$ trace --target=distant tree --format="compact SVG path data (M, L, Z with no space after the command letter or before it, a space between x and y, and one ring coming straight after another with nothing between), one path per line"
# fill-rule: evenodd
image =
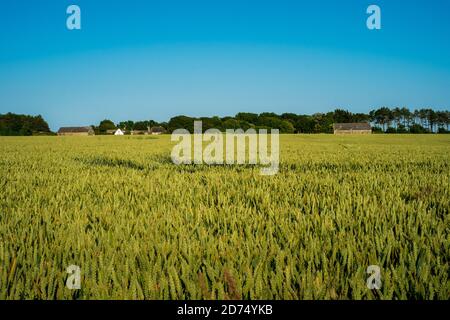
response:
M19 132L19 135L22 136L31 136L33 133L32 127L30 123L29 122L25 122L21 128Z
M370 116L367 114L361 113L357 113L352 115L352 122L357 122L355 123L364 122L369 122L370 120Z
M369 113L368 117L370 122L371 122L373 126L373 124L378 124L376 114L376 110L371 110Z
M257 121L256 124L258 126L262 128L274 128L279 124L281 120L275 117L265 116L259 116Z
M450 111L446 111L446 117L447 121L446 119L447 130L449 130L450 124Z
M280 131L280 133L284 133L289 134L295 133L295 128L293 124L290 121L286 120L278 119L278 121L280 121L278 128L272 128L275 129L279 129Z
M446 112L446 121L447 131L449 131L450 123L450 111L446 111L445 114Z
M37 116L29 118L30 122L29 123L30 129L33 133L40 132L50 132L50 130L48 124L43 118L41 115L37 115Z
M380 134L383 133L383 132L382 128L378 127L373 127L372 130L372 132L376 134Z
M313 132L316 133L331 133L333 132L333 128L334 118L333 119L334 113L330 112L326 114L320 113L313 114L312 119L313 117L314 125Z
M143 131L148 130L149 127L151 127L151 125L149 121L136 121L133 126L133 130L138 130Z
M429 129L428 117L428 113L427 109L422 108L422 109L417 110L417 115L420 123L422 127L426 128L428 127Z
M280 133L294 133L295 129L291 122L287 120L284 120L277 116L278 117L271 117L272 114L265 113L265 115L270 115L268 116L262 116L258 117L257 127L259 128L272 129L276 129L280 130Z
M412 124L414 125L415 124L421 124L420 114L419 109L418 111L417 109L412 112L413 118Z
M248 122L243 120L239 120L239 129L241 129L245 131L251 128L255 128L255 124L251 123Z
M392 123L395 119L395 116L391 109L387 108L386 107L386 112L387 126L390 127Z
M412 126L411 124L410 130L409 128L410 133L417 134L427 133L429 132L428 129L424 128L422 125L418 124L413 124Z
M382 107L378 109L372 112L371 111L371 116L376 124L382 125L383 131L386 131L386 128L389 127L393 119L393 115L390 109L386 107Z
M213 129L223 130L223 125L222 121L219 117L215 116L213 117L201 117L200 119L202 122L202 126L203 132L209 129Z
M170 133L177 129L185 129L189 131L191 133L193 133L194 129L194 122L195 118L192 118L187 116L181 115L182 116L177 116L170 119L168 123L168 128Z
M112 130L116 129L116 127L114 123L110 120L106 119L101 121L98 127L100 134L103 134L107 132L107 130Z
M295 126L295 124L297 121L299 116L293 113L284 113L281 115L281 119L289 121Z
M406 107L402 107L400 111L404 126L409 128L413 119L413 115L410 110Z
M399 124L396 130L397 133L401 133L404 134L409 132L407 127L405 125L401 124Z
M397 133L397 129L393 127L388 127L386 131L386 133L392 133L390 134L394 133Z
M436 114L436 121L437 129L445 128L446 124L446 112L444 111L437 111Z
M207 130L215 128L216 129L221 129L216 127L214 122L211 118L207 117L200 117L202 118L198 119L202 121L202 129L204 133Z
M126 131L130 131L132 130L134 126L134 122L130 120L126 121L124 121L119 123L117 126L119 128Z
M295 123L295 129L297 133L313 133L314 131L315 126L315 122L312 116L306 115L299 115L296 122Z
M449 112L447 111L438 111L435 113L437 129L441 133L449 131L448 130L450 120L449 117Z
M162 127L167 131L168 129L168 123L166 122L162 122L158 124L158 125Z
M12 113L8 113L6 114L0 114L0 135L22 135L45 134L52 134L47 123L42 117L41 115L35 116L14 114Z
M160 126L159 123L153 120L148 120L147 123L148 127L152 128L150 127Z
M256 124L258 120L258 114L252 113L239 113L234 117L238 120L242 120L245 121L249 123Z
M224 130L231 129L240 129L240 121L237 120L233 118L229 117L226 120L222 119L222 125Z
M395 123L395 128L398 128L399 126L402 122L402 112L400 108L398 106L391 111L391 115L392 119Z
M435 111L429 108L427 109L426 110L426 116L429 127L430 132L434 132L435 126L437 122L437 116Z
M352 113L346 110L340 109L336 109L335 111L334 109L333 119L335 123L349 123L353 122L353 117Z
M280 116L275 113L271 112L264 112L260 114L259 113L258 118L280 118Z

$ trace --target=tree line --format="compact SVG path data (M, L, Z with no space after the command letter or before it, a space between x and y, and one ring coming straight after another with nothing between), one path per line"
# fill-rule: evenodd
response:
M35 116L8 113L6 114L0 114L0 135L5 136L20 136L43 135L48 135L52 134L47 122L43 118L41 115Z
M382 107L369 113L369 117L370 121L377 125L380 130L388 133L392 132L405 133L409 132L414 133L426 133L431 132L448 133L450 121L450 111L435 111L430 108L417 109L411 112L407 107L390 109L386 107Z
M98 124L92 126L97 134L105 134L109 131L119 128L127 132L135 130L143 131L153 127L163 127L166 132L170 133L177 129L183 128L192 133L194 121L201 120L203 130L215 128L223 131L227 129L279 129L281 133L333 133L333 123L371 122L374 133L449 133L450 111L436 111L430 108L417 109L412 111L406 107L396 108L381 107L367 113L353 113L347 110L339 109L326 113L316 113L312 115L305 115L290 113L277 114L272 112L256 113L241 112L234 116L220 117L216 116L210 117L192 117L181 115L173 117L167 122L158 122L153 120L135 121L123 121L116 124L112 120L105 119ZM46 121L40 116L19 115L11 113L0 115L0 135L25 135L52 134Z
M106 119L101 121L98 125L92 125L93 128L96 134L106 134L112 130L119 129L119 128L128 133L136 130L141 131L145 131L152 127L156 127L160 126L167 130L167 123L163 122L164 123L159 123L153 120L136 121L136 122L130 120L121 122L114 124L114 122L108 119Z
M170 133L182 127L192 133L194 121L201 120L203 130L214 128L224 131L228 129L241 129L246 130L250 128L259 129L279 129L281 133L333 133L333 123L370 122L375 133L448 133L450 124L450 111L435 111L429 108L411 111L407 108L392 108L382 107L366 113L353 113L347 110L339 109L326 113L316 113L312 115L305 115L290 113L279 114L268 112L258 114L241 112L232 117L191 117L183 115L173 117L167 122L158 123L152 120L135 122L127 121L116 124L109 120L102 121L98 127L100 132L104 132L108 129L120 128L125 131L138 130L145 130L149 127L160 126Z

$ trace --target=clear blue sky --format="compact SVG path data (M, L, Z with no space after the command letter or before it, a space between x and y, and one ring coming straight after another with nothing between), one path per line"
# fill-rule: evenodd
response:
M0 113L11 112L44 115L53 130L61 126L95 124L107 117L114 121L151 119L162 121L179 114L195 116L232 115L240 111L255 112L267 111L305 113L325 112L341 106L355 112L367 112L372 108L383 106L433 107L448 110L450 101L450 0L371 0L329 0L303 1L269 0L163 0L159 1L117 0L42 0L38 1L2 0L0 6ZM378 4L382 10L382 31L369 31L366 27L366 8L371 4ZM80 5L82 12L82 31L66 30L66 7L71 4Z

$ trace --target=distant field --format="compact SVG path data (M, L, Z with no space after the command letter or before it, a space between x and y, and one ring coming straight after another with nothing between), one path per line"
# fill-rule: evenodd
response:
M450 299L450 135L375 135L367 136L281 135L281 161L279 173L272 177L259 175L259 169L247 166L175 166L170 162L171 136L147 137L0 137L0 299L243 299ZM72 291L66 288L66 268L71 264L80 266L82 271L81 290ZM382 288L377 294L366 287L368 265L380 265L382 274Z

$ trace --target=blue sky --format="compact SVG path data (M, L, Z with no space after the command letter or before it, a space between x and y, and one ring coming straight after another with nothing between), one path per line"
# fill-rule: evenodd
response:
M159 1L43 0L39 1L5 0L0 3L0 113L10 112L43 115L53 129L63 126L95 124L107 117L114 121L151 119L162 121L179 114L195 116L232 115L240 111L259 112L263 111L306 113L324 112L340 107L356 112L365 112L380 106L433 107L437 109L448 109L450 102L450 0L398 0L345 0L290 1L284 0L169 0ZM382 30L372 32L366 28L366 9L371 4L380 5L382 12ZM71 4L79 4L82 14L82 30L69 31L66 27L66 8Z

